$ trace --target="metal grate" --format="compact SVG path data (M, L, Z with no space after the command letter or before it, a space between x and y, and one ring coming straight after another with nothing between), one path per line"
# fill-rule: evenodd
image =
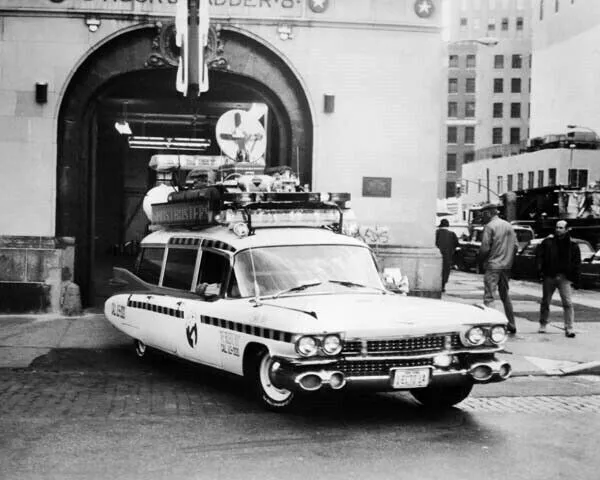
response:
M390 368L401 367L409 367L428 366L432 365L432 359L426 359L406 360L398 359L392 360L360 360L352 361L344 360L336 363L335 368L342 372L347 376L359 376L390 375Z
M434 353L444 349L446 335L431 335L425 336L391 340L367 340L367 355L373 355L393 354ZM357 354L362 353L362 341L349 341L344 344L343 353L350 354ZM461 346L460 339L458 334L451 334L451 345L453 348Z

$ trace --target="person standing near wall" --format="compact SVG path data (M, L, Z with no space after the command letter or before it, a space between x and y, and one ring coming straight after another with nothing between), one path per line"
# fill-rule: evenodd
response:
M484 292L483 301L486 306L492 306L495 300L495 292L498 291L508 322L507 331L513 335L517 331L512 304L509 294L509 280L515 254L518 248L517 237L511 224L498 216L498 207L493 204L485 204L481 210L483 220L485 224L482 240L477 260L483 265L484 273Z
M453 259L455 251L458 246L458 237L453 231L449 230L449 223L447 219L442 219L436 232L436 245L440 250L442 257L442 292L445 292L445 286L448 281L450 273L453 263Z
M562 301L565 335L569 338L575 338L574 325L574 311L572 300L571 283L577 290L579 283L581 259L579 246L571 238L568 232L566 220L559 220L555 226L555 234L546 237L536 251L536 263L539 275L543 283L543 290L540 311L540 321L539 333L545 333L548 322L550 304L554 291L558 289Z

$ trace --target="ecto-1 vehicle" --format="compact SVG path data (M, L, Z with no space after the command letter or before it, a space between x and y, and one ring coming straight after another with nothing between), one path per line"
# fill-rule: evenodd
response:
M169 202L153 205L152 219L156 230L143 239L135 271L116 269L116 280L124 291L107 299L104 314L113 325L133 339L137 356L144 357L148 347L245 377L261 402L270 409L287 409L302 393L362 388L378 391L408 390L422 405L447 407L466 399L474 384L503 381L510 376L511 365L495 358L506 340L506 319L496 309L411 297L388 288L371 249L359 239L343 234L344 216L348 217L347 195L300 192L234 192L222 185L172 194Z

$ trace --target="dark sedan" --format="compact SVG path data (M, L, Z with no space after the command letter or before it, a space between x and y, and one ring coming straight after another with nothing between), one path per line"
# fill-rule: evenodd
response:
M513 278L530 279L538 279L536 263L536 251L543 240L542 238L530 240L522 249L518 251L514 261L512 272ZM582 264L581 286L587 286L597 282L600 277L600 252L595 253L590 243L581 239L573 238L580 248Z

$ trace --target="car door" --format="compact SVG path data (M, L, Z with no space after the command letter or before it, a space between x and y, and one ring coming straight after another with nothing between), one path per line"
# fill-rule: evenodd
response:
M180 337L177 344L179 355L190 360L221 367L221 329L226 326L228 321L224 314L223 297L226 283L230 270L230 257L226 253L211 249L201 249L198 272L194 287L196 291L197 298L184 300L183 308L184 314L184 326L185 338Z
M593 286L600 283L600 250L598 250L593 256L583 259L581 265L581 282L582 286Z
M515 256L513 268L513 276L516 278L537 278L536 254L536 250L539 244L530 242Z

